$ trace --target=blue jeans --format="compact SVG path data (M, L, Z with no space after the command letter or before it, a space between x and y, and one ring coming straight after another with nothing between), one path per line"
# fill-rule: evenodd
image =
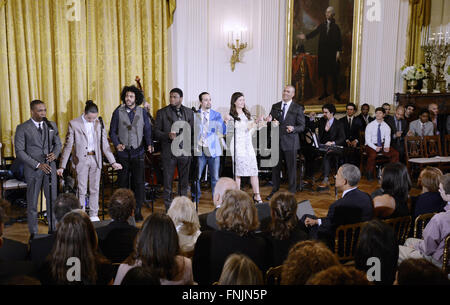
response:
M215 186L219 178L220 156L214 157L207 157L203 152L202 155L198 157L198 174L196 182L197 186L197 192L198 200L201 196L200 182L200 178L202 177L203 170L205 169L206 164L208 164L209 174L211 178L212 196L214 199L214 192ZM194 202L196 198L194 193Z

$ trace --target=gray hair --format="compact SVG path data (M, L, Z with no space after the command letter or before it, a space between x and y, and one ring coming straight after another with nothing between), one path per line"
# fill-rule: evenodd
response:
M347 180L347 183L351 186L356 186L359 182L361 178L361 174L359 168L352 164L350 164L346 163L348 164L344 164L340 167L341 169L343 178Z
M335 15L335 10L333 6L329 6L326 11L331 11L332 14Z

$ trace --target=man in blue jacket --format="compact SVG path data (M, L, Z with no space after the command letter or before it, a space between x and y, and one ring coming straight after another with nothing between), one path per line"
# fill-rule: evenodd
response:
M200 178L207 163L211 179L212 196L214 199L214 192L215 186L219 178L220 156L222 156L223 148L223 138L226 133L226 126L222 118L221 114L211 109L211 95L207 92L203 92L199 95L200 109L194 116L195 135L194 142L195 149L194 153L198 158L196 184L197 192L193 195L196 202L201 196L200 183Z

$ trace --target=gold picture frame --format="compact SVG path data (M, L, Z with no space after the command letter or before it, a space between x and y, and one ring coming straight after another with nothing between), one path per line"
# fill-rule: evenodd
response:
M357 105L359 105L359 88L361 52L362 29L364 10L364 0L354 0L354 14L353 18L352 41L351 67L350 86L350 100ZM285 54L285 85L291 84L292 70L292 58L293 36L294 8L294 0L286 0L286 35L285 39L286 43ZM305 112L321 112L321 105L305 105ZM337 112L345 112L345 104L335 104Z

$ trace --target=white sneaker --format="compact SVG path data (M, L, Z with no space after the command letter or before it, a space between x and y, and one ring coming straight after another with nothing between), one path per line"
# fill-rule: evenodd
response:
M90 218L91 222L95 222L100 221L99 217L97 216L93 216L91 217Z

